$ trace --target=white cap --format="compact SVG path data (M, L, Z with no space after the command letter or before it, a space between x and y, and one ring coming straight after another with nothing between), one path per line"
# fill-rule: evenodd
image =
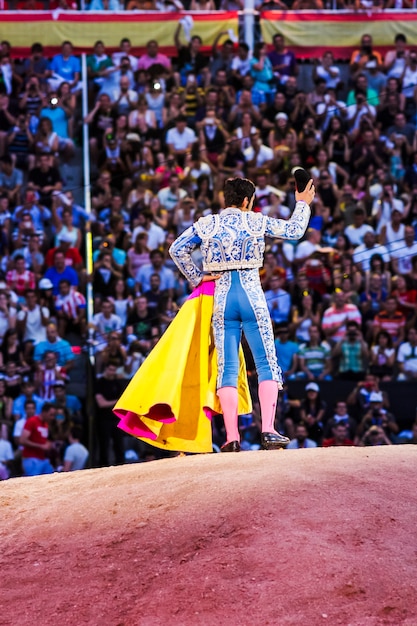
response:
M319 393L320 389L317 383L313 382L311 382L307 384L305 388L306 391L312 390Z

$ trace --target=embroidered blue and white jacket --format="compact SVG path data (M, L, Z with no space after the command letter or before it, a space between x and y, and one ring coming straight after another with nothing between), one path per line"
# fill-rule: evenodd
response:
M169 251L173 260L181 272L194 287L200 283L204 274L194 262L191 255L194 250L199 247L202 256L204 272L213 273L226 270L257 268L262 267L265 247L264 237L298 240L303 236L307 228L311 213L309 205L300 201L296 206L290 219L284 220L265 216L260 213L246 212L234 207L225 209L219 214L206 216L201 218L181 234L171 246Z

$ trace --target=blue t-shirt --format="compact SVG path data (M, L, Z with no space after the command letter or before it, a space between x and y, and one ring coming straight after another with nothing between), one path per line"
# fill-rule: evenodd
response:
M292 362L293 356L299 352L299 346L296 342L289 341L282 343L279 339L275 339L275 346L278 362L283 372L286 372L291 369Z
M78 275L76 271L70 266L66 266L63 272L59 273L54 267L49 268L45 273L44 277L50 279L53 284L53 294L58 296L59 292L59 282L64 279L69 280L71 286L78 286L79 282Z
M60 76L66 81L73 82L75 77L75 73L81 73L81 66L80 61L76 56L71 56L66 59L63 58L62 54L57 54L59 55L54 56L51 62L50 67L51 70Z
M67 116L64 110L60 107L53 108L45 108L41 110L40 114L40 118L44 117L50 119L53 127L53 131L58 135L58 137L66 139L69 138L68 131L68 127Z

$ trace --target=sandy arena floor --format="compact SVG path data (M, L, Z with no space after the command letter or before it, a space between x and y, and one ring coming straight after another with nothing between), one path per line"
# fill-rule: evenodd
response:
M8 481L0 484L0 561L1 567L0 626L98 626L217 625L332 626L417 625L417 554L416 521L417 446L394 446L369 449L347 448L190 456L143 464Z

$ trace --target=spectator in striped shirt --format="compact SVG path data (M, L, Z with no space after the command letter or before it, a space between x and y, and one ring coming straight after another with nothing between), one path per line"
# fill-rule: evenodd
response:
M322 323L322 328L327 340L334 345L345 337L346 329L346 325L348 321L355 321L360 327L362 320L361 315L358 308L354 305L346 302L346 295L341 289L336 289L333 295L333 303L329 308L324 311Z
M74 331L78 333L82 336L86 336L86 301L84 296L76 289L72 289L70 281L66 279L59 280L59 293L55 301L55 308L57 313L58 323L58 333L64 337L68 331Z
M326 341L321 341L321 335L320 328L317 324L312 324L309 329L310 341L300 346L298 357L300 376L303 375L309 380L331 380L331 376L332 364L330 356L330 347Z
M19 298L19 302L25 303L25 294L28 289L33 290L36 286L36 282L34 273L27 269L25 259L23 255L17 255L14 259L14 268L6 273L6 281L7 287L15 292Z
M375 317L373 330L375 339L381 330L385 330L391 336L393 348L396 348L404 341L406 320L404 315L397 309L397 300L393 295L387 298L385 305L385 310L378 313Z

